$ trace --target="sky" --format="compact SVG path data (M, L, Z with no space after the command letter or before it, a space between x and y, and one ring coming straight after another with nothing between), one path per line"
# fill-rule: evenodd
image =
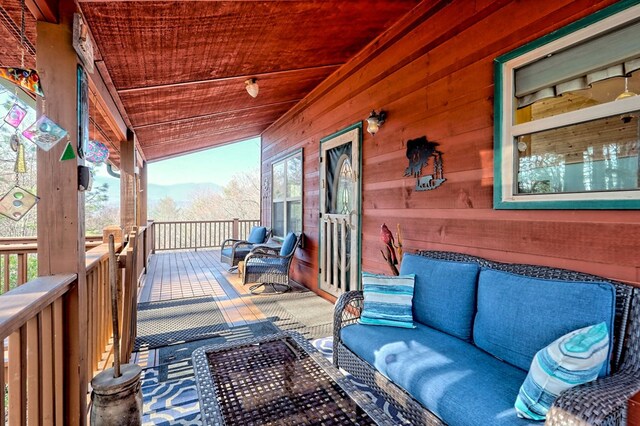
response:
M260 164L260 138L255 138L215 148L152 163L148 164L148 180L150 184L167 185L183 183L215 183L222 186L226 185L233 175L241 171L257 168ZM98 173L100 177L107 176L106 168L101 167Z

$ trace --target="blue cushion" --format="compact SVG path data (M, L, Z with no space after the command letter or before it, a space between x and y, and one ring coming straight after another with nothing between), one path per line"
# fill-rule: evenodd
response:
M363 272L362 277L364 304L359 323L369 325L381 325L408 328L414 328L412 309L412 301L414 290L415 274L395 276L380 275Z
M524 370L528 370L534 356L538 351L565 334L577 329L604 322L612 337L615 311L615 290L612 284L537 279L500 271L482 269L479 277L477 313L473 332L475 344L495 356ZM603 367L601 376L609 373L609 361Z
M280 253L281 256L287 256L291 253L295 246L297 237L296 236L293 232L289 232L283 241Z
M540 425L540 423L518 418L513 404L519 388L526 377L526 372L498 360L467 342L418 323L415 329L390 329L386 327L355 324L342 328L341 335L345 345L409 393L423 405L450 426L471 426L484 425L507 426Z
M477 279L479 270L478 264L447 261L428 258L424 256L405 254L403 258L400 273L404 275L412 273L416 275L413 306L414 320L465 340L471 340L473 320L475 312Z
M264 243L266 236L266 227L253 227L248 238L247 239L248 242L255 244L259 244Z
M609 335L605 322L577 330L563 336L538 352L535 356L530 369L518 395L515 405L518 416L536 420L544 420L555 399L564 391L573 387L596 380L609 354Z
M248 248L237 248L235 252L236 256L236 257L240 257L244 258L248 253L249 255L250 249ZM231 258L232 252L232 248L226 248L221 251L222 255L228 258Z

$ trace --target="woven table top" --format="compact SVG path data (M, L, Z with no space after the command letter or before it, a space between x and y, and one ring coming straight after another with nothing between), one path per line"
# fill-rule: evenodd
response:
M285 332L273 335L218 345L207 346L197 349L192 355L204 425L388 425L392 425L391 419L362 392L357 388L299 334L294 332Z

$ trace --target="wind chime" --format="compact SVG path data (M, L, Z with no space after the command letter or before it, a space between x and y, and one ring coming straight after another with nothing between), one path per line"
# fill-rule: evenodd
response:
M4 118L4 122L0 126L8 125L16 129L9 139L10 148L17 154L14 168L15 176L15 184L0 200L0 214L16 221L20 220L40 200L37 196L21 186L21 175L27 173L25 149L22 138L26 138L33 143L40 149L48 151L65 137L69 140L68 132L46 116L45 111L46 106L38 72L34 69L25 68L25 1L21 0L21 27L20 31L21 63L20 67L0 67L0 78L4 78L15 85L14 102ZM20 133L20 126L27 115L27 110L18 101L18 88L42 98L42 114L36 121ZM61 160L66 159L64 153Z

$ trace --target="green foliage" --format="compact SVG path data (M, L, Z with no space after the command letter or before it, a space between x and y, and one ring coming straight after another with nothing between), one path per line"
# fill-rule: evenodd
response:
M18 286L18 255L9 255L9 290L10 290ZM37 275L37 257L35 253L27 255L27 281L34 279ZM8 255L2 255L0 258L2 261L0 265L0 277L2 277L2 285L0 285L0 294L5 293L4 282L5 271L4 268L5 267L4 256Z

